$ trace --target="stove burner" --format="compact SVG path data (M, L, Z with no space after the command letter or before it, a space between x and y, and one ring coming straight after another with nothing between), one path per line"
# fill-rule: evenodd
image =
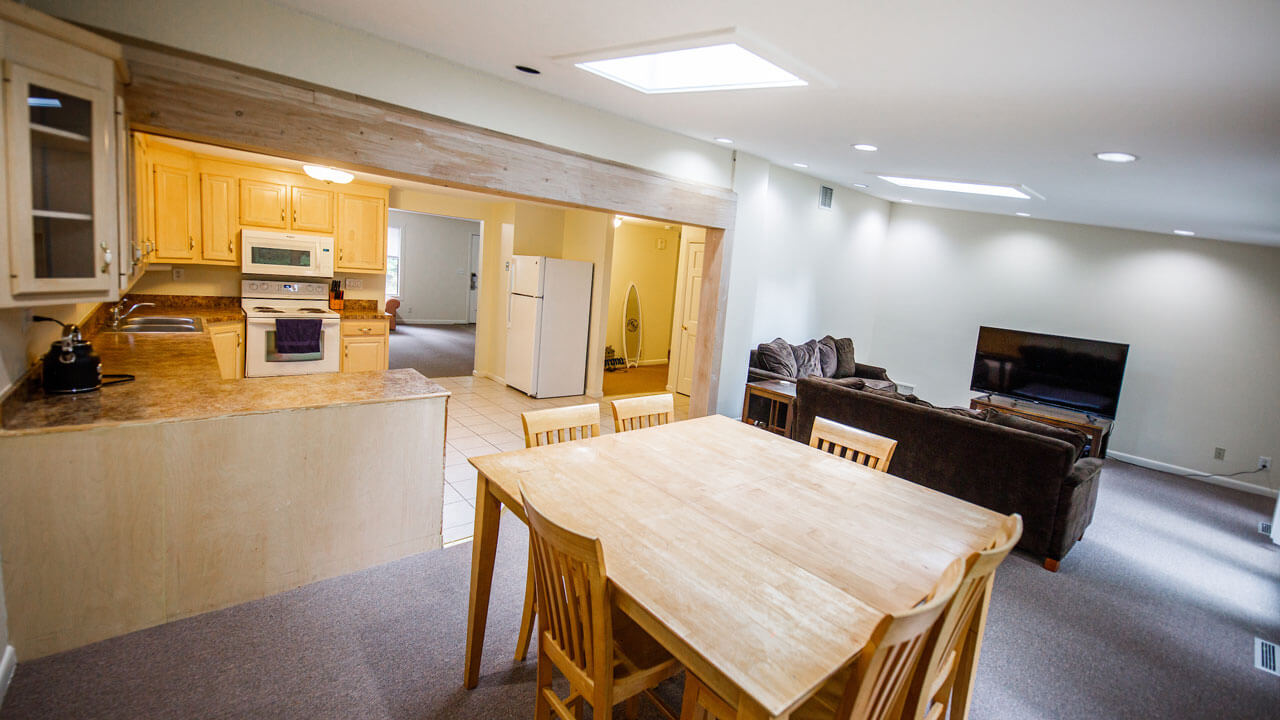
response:
M276 308L264 306L256 306L251 309L256 312L273 313L283 313L284 311Z

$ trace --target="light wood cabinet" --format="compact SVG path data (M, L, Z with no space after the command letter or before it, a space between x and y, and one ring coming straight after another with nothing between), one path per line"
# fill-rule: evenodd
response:
M201 259L208 263L238 264L236 179L230 176L202 173L200 177L201 191Z
M324 233L332 233L334 226L334 192L304 187L293 186L290 193L291 211L291 229L297 231Z
M388 323L384 320L350 320L341 322L342 346L341 372L363 372L381 370L386 370L388 366Z
M132 138L133 150L134 212L134 231L143 256L144 263L149 263L154 259L155 249L154 236L155 226L154 203L154 187L148 145L145 136L135 133Z
M198 210L199 202L196 177L192 169L156 163L153 172L156 253L154 260L183 262L197 259L195 236L199 230Z
M245 324L241 321L226 321L228 322L210 323L209 328L222 379L236 379L244 377L244 348Z
M286 229L288 225L287 216L288 188L286 184L244 178L240 179L240 200L239 219L241 224L260 227Z
M342 193L339 197L338 214L338 235L336 242L338 255L335 267L336 271L373 272L384 272L386 262L386 229L387 211L385 198Z

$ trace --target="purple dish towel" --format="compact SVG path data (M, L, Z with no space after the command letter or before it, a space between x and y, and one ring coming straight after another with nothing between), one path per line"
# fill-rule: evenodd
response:
M288 354L321 353L321 339L322 319L315 319L305 318L301 319L275 319L276 335L275 345L277 353Z

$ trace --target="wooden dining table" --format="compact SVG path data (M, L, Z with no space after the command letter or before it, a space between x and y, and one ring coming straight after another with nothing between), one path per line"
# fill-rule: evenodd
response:
M477 686L502 505L523 521L522 484L544 514L580 533L599 537L604 549L606 574L614 589L615 603L721 697L738 708L738 719L785 718L858 654L883 616L913 607L928 594L948 564L989 545L1005 516L722 416L710 416L657 427L560 444L471 458L478 476L464 685Z

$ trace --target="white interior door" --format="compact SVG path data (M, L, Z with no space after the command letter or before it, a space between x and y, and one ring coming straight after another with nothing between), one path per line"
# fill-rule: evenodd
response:
M481 236L477 233L472 233L470 243L470 271L468 306L468 323L475 324L477 319L480 264L480 250Z
M691 393L694 356L698 331L698 318L705 246L705 242L689 242L684 249L687 256L684 265L686 274L681 279L683 300L680 317L679 354L676 390L679 394L687 395Z

